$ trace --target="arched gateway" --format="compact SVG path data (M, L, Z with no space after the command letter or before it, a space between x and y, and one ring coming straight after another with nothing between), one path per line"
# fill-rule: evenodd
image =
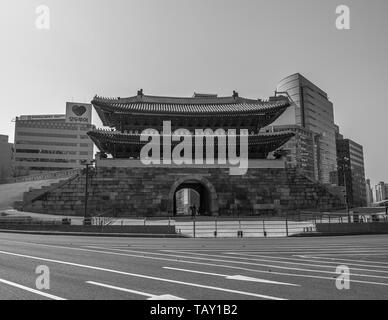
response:
M205 177L197 175L189 175L181 178L175 181L170 190L169 195L168 212L173 215L176 215L177 211L176 204L176 195L179 190L186 189L192 189L196 191L199 195L200 199L199 213L202 215L209 215L214 216L218 215L219 208L218 203L218 199L216 191L213 185Z
M185 201L179 201L181 212L187 214L190 206L185 199L193 198L199 207L199 213L203 215L218 215L228 211L231 206L242 197L246 199L250 186L243 186L249 179L244 178L232 180L235 187L227 186L229 196L225 195L225 190L218 190L218 195L212 183L217 186L231 181L229 176L221 177L224 173L216 163L233 158L233 149L240 157L241 147L246 148L246 157L250 160L266 160L269 154L277 149L295 135L290 131L283 132L261 133L260 129L271 124L292 104L286 96L277 95L266 101L241 97L234 91L232 96L222 97L215 95L200 95L196 94L192 97L165 97L145 95L140 89L136 96L125 98L106 98L95 96L92 102L104 126L112 128L108 130L96 129L87 134L103 154L109 154L114 159L106 159L105 163L117 163L121 160L141 161L148 157L160 163L141 168L129 168L132 183L129 187L133 190L128 194L118 187L117 197L122 199L122 206L126 206L126 210L141 215L173 215L177 213L177 192L181 191L178 198ZM184 141L184 155L192 158L194 166L169 165L174 163L172 158L176 150L181 148ZM214 166L207 167L196 163L198 159L214 160ZM252 210L254 198L243 200L247 207L246 211ZM151 144L153 149L151 153L143 153ZM217 136L219 131L225 132L225 138ZM183 189L195 190L188 196L188 191ZM204 133L201 139L201 134L197 135L198 130ZM191 145L192 152L186 154ZM246 188L246 192L241 192L241 188ZM121 176L120 183L124 180Z
M302 176L294 169L285 168L282 160L268 159L268 155L279 148L294 136L294 132L287 131L264 133L259 129L269 126L292 104L288 97L276 95L267 101L240 97L235 91L230 97L219 97L215 95L200 95L196 94L192 97L165 97L144 95L141 89L136 96L125 98L103 98L97 96L91 101L104 126L110 130L98 129L90 131L88 135L102 153L96 160L96 172L90 182L90 194L88 206L90 212L114 212L123 216L160 216L173 215L177 208L174 199L178 193L182 200L183 189L192 189L190 197L186 190L183 198L193 198L192 203L198 204L200 213L210 215L232 215L237 205L239 213L252 214L277 214L283 210L288 212L303 209L318 208L325 210L342 207L342 200L322 186ZM22 210L33 212L68 215L83 215L85 196L83 190L86 180L82 174L38 196L33 192L24 198L33 200L22 204ZM216 138L209 131L215 132L219 130L235 132L228 141L227 150L239 150L241 139L240 134L242 129L249 132L247 145L249 160L249 170L242 176L231 175L229 169L217 166L174 166L169 164L172 159L171 151L180 146L183 141L190 141L193 147L192 160L214 158L215 163L225 158L220 151L225 145L225 139ZM161 165L142 165L142 151L152 137L157 135L154 130L164 137L159 141ZM197 146L196 129L207 130L203 148ZM154 133L146 140L141 132L151 128ZM172 134L175 130L180 139L172 139ZM180 134L182 128L186 130L184 136ZM171 130L165 130L166 121ZM229 140L232 144L232 149L229 149ZM168 144L163 143L167 136ZM237 133L237 139L232 139Z

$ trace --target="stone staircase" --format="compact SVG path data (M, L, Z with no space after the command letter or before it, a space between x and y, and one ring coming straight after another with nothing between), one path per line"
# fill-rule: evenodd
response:
M333 204L336 208L345 207L345 200L341 192L341 187L334 186L327 184L323 184L305 175L302 171L297 168L287 168L287 176L288 182L294 186L293 190L303 194L303 192L308 193L314 188L314 192L311 192L311 195L315 197L317 207L324 209L321 205L323 203Z
M68 178L59 180L59 181L51 184L47 186L44 186L40 188L31 188L23 194L23 201L16 201L14 204L14 209L21 211L41 212L38 210L34 210L34 204L39 201L44 199L51 193L61 189L65 187L75 180L77 180L81 175L78 170L77 173L72 176Z

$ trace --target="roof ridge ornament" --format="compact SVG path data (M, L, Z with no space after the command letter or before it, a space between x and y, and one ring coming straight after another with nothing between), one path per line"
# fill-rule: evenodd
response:
M237 91L233 90L233 98L235 99L239 97L239 95Z
M139 91L138 89L137 96L142 97L143 97L143 89L140 89Z

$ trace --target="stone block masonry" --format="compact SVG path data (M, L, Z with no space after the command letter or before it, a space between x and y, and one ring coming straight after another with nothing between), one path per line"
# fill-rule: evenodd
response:
M246 215L283 215L311 209L330 210L343 208L343 200L332 193L322 185L307 178L294 169L284 168L250 168L247 174L242 176L230 176L228 168L214 168L118 167L99 167L90 179L90 191L88 205L90 215L96 215L103 214L109 216L127 217L144 216L172 216L174 212L174 202L175 192L184 184L198 185L203 188L205 201L203 214L226 216L235 214ZM84 214L85 176L81 175L68 183L45 193L32 201L23 204L23 211L51 214L81 216Z

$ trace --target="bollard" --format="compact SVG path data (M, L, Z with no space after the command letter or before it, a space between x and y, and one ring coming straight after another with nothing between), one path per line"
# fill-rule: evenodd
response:
M288 217L286 214L286 237L290 236L289 235L288 221Z
M193 223L193 237L196 238L196 223L195 218L194 216Z

